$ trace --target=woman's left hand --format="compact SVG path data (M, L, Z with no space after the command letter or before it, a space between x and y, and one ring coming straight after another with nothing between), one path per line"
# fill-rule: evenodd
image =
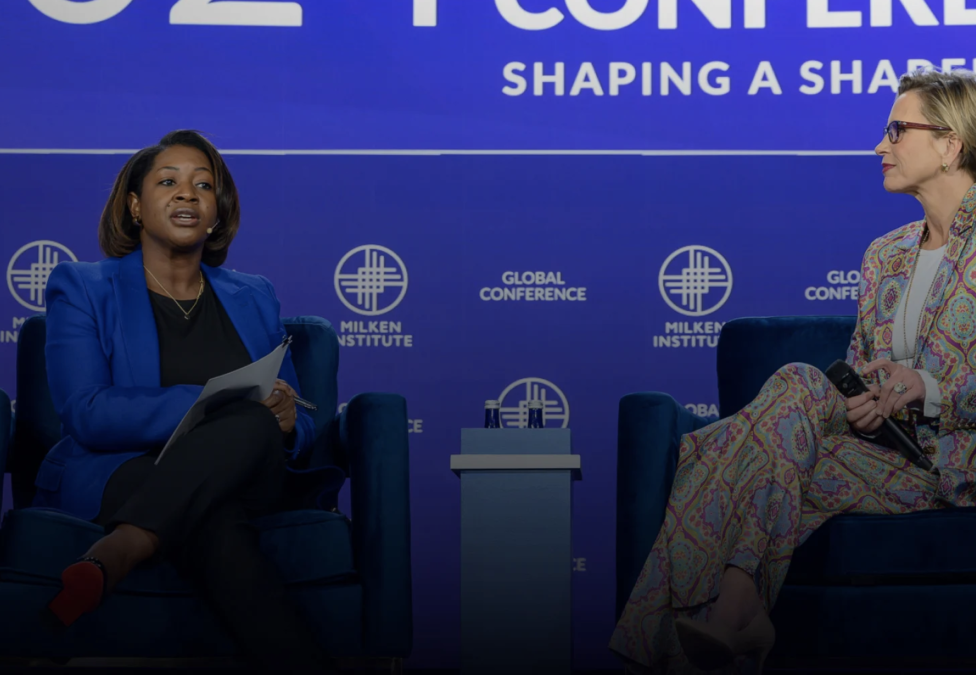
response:
M916 401L924 401L926 395L925 384L918 372L913 369L894 363L887 359L878 359L869 363L862 369L861 374L866 375L882 369L888 374L888 378L878 395L877 413L885 418ZM904 385L905 391L900 394L894 390L899 383Z
M286 434L290 433L295 427L297 413L295 401L297 394L287 382L277 379L272 394L262 402L266 406L276 415L281 431Z

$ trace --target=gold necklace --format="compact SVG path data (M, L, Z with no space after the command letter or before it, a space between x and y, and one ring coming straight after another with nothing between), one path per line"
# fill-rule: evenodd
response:
M905 309L903 313L903 339L905 347L906 360L911 359L914 368L918 351L917 346L912 355L908 355L907 325L908 305L913 283L914 277L922 251L921 247L928 239L928 231L927 227L920 242L920 247L915 260L910 277L909 285L905 300ZM922 321L925 311L924 303L920 312L916 332L916 343L920 336ZM927 299L934 284L936 274L933 278L925 297Z
M146 271L162 290L172 299L173 299L177 306L183 313L186 320L189 320L190 314L197 305L202 295L204 287L204 279L201 270L200 275L198 294L194 303L189 310L184 310L177 299L165 288L146 266L143 267Z

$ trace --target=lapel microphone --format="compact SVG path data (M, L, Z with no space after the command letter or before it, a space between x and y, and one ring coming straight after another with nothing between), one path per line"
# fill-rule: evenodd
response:
M925 457L917 443L898 422L890 418L885 418L880 429L883 439L887 441L889 445L912 463L926 471L933 471L933 466L930 460ZM825 374L843 396L850 398L870 391L853 368L843 360L837 360L825 370Z

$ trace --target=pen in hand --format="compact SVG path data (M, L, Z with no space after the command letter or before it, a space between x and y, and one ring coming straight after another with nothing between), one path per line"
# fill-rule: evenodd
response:
M317 406L310 402L297 396L293 396L294 400L296 404L300 406L309 410L317 410Z
M317 410L317 406L309 401L308 401L297 396L293 396L294 400L297 405L310 410ZM293 341L293 336L286 334L282 338L281 346L289 346Z

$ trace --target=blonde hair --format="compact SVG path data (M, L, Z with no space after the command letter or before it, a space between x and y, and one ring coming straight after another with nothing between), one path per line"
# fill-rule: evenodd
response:
M947 72L920 69L904 75L900 78L898 95L913 91L920 97L922 113L931 124L950 128L961 140L960 167L976 181L976 72L957 68ZM931 132L944 136L949 132Z

